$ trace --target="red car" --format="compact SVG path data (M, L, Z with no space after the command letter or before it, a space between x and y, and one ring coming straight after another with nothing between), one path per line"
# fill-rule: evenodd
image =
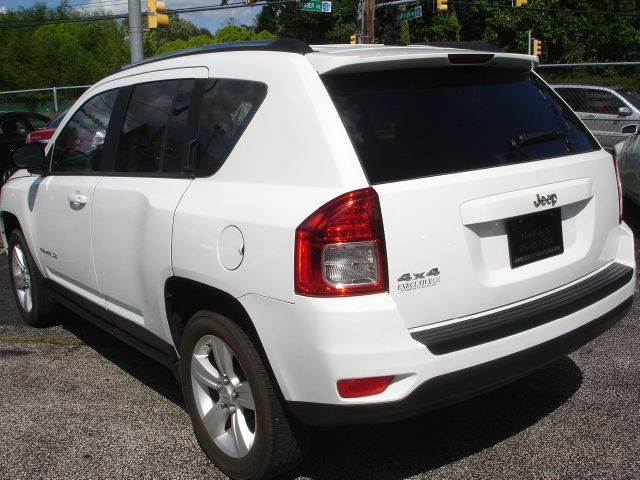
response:
M25 141L25 143L34 143L38 142L46 145L52 136L56 129L59 124L60 124L66 113L66 110L56 116L52 119L43 127L39 129L33 131L27 134Z

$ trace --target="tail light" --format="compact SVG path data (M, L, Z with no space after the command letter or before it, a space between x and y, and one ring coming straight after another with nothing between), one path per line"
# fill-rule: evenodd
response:
M296 229L295 242L295 290L297 294L308 296L348 296L383 292L387 290L386 258L381 214L378 196L371 187L347 193L327 203L311 215Z
M611 153L612 158L614 167L617 185L618 201L619 224L621 223L623 218L623 195L620 175L617 160L615 153Z

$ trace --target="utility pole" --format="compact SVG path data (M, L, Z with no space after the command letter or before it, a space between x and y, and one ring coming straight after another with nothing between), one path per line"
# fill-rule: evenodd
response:
M128 12L130 52L131 56L131 63L141 61L143 58L142 27L141 26L141 0L128 0Z
M358 43L363 44L370 44L374 43L374 32L375 10L375 0L358 0L358 13L357 17L358 27Z

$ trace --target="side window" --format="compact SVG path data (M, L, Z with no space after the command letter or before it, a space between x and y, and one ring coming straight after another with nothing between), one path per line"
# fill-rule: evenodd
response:
M25 122L20 118L10 117L3 121L0 125L0 136L9 138L22 137L26 136L29 130L26 126Z
M163 171L162 161L164 142L170 119L172 115L172 106L181 80L172 80L135 85L131 95L120 137L116 158L115 171L119 172L158 173Z
M83 105L73 116L65 126L56 140L52 157L51 168L51 173L83 173L100 171L104 143L108 126L117 95L117 90L110 90L94 97Z
M588 98L586 112L611 115L617 115L618 108L626 105L612 93L604 90L588 90Z
M583 89L571 88L558 88L556 90L564 100L568 103L572 110L579 112L585 112L585 92Z
M206 84L200 117L198 138L199 144L199 152L197 162L197 176L209 176L216 172L228 157L264 99L267 91L267 86L262 83L250 81L225 79L210 79Z

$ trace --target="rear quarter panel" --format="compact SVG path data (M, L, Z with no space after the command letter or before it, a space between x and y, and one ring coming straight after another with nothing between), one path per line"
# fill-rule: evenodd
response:
M196 179L187 190L176 212L173 241L173 262L175 274L197 280L223 290L236 297L253 293L293 303L294 241L295 228L318 207L342 193L367 186L367 182L347 134L328 94L317 73L303 56L271 52L246 52L246 61L238 62L235 55L217 54L209 66L211 77L243 79L264 82L268 87L267 96L240 140L220 170L213 177ZM221 232L229 225L237 227L244 237L244 258L241 265L233 271L225 269L219 260L218 245Z

